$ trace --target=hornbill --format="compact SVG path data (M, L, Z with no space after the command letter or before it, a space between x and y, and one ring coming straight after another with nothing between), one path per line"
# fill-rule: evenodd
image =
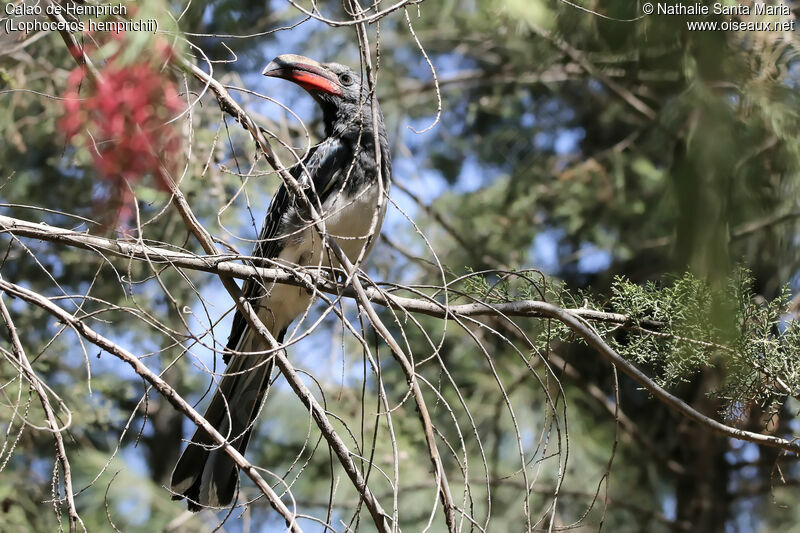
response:
M307 205L313 205L324 224L326 238L335 241L351 262L368 252L376 238L385 213L386 199L380 197L380 191L388 192L391 172L390 154L382 116L378 110L377 132L373 127L372 97L360 77L349 67L334 63L321 64L309 58L289 54L279 56L267 65L262 74L292 81L308 91L322 109L326 138L310 150L303 160L288 170L305 191L308 202L298 198L282 183L272 200L252 255L288 266L341 266L324 244L319 228L314 223ZM247 324L242 314L236 311L224 358L227 367L204 416L241 454L245 452L272 371L272 356L262 339ZM213 443L204 429L198 428L177 463L171 478L172 499L187 499L189 509L195 511L205 506L217 507L229 505L234 497L238 479L238 468L228 455ZM289 324L311 304L311 295L306 288L248 279L243 286L243 293L277 341L282 344ZM376 141L380 152L380 174L376 160Z

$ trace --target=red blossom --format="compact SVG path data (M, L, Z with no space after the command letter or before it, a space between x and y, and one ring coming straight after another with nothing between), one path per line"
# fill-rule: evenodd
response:
M100 70L100 80L90 84L83 67L78 67L69 74L63 102L64 115L59 123L69 140L83 132L89 133L80 137L80 141L91 153L100 177L110 185L109 199L117 211L117 221L125 224L132 213L131 204L135 200L129 188L147 176L152 176L160 189L167 189L162 168L174 170L180 145L180 138L174 124L167 124L183 107L174 83L163 75L159 68L173 53L164 42L159 42L153 57L143 58L141 62L123 65L114 57L108 59Z

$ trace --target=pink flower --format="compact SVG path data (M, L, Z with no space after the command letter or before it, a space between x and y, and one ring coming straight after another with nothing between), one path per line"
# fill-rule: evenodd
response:
M147 177L154 178L156 186L166 190L161 167L173 168L180 148L180 138L174 124L167 124L183 107L174 83L159 72L158 67L172 55L172 49L159 40L154 57L144 58L135 64L122 65L115 56L106 61L100 72L101 80L95 85L85 78L84 67L77 67L69 75L63 102L64 115L59 123L68 140L85 130L92 134L81 137L80 142L91 152L98 175L110 185L109 200L116 200L117 222L126 223L133 212L129 204L135 200L128 187ZM119 40L125 36L112 36Z

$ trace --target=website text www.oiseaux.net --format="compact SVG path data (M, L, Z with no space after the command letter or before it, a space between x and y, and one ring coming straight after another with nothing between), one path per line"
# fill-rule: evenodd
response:
M732 20L728 21L687 21L687 29L690 31L745 31L768 32L775 32L794 31L796 26L796 20L782 21L747 21Z
M715 3L711 5L699 3L663 2L647 2L641 6L645 15L680 16L688 17L697 16L698 19L686 20L686 26L689 31L727 31L786 32L795 30L797 21L791 14L789 5L780 3L772 5L761 2L734 4ZM710 16L732 17L725 20L706 20ZM760 20L747 19L739 17L768 17Z

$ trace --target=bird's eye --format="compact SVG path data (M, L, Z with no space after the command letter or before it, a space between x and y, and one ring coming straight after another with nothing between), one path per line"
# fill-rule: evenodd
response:
M339 77L340 82L344 85L347 86L351 85L354 81L354 77L347 73L342 73Z

